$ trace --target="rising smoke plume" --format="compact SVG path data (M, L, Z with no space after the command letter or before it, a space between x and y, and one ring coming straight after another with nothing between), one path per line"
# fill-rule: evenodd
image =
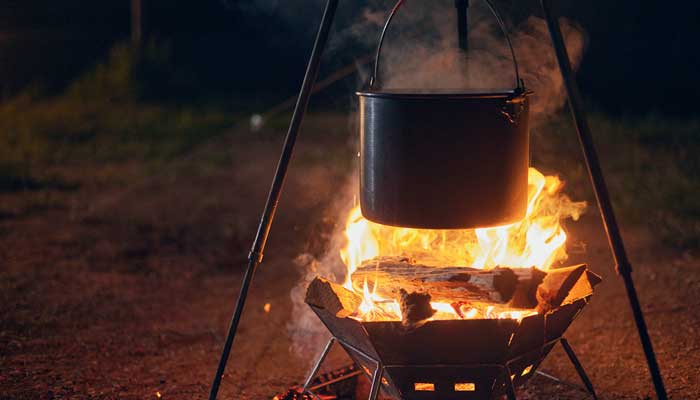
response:
M388 31L382 51L378 80L385 89L447 90L455 91L512 89L515 84L514 66L509 48L493 16L487 8L478 6L482 2L471 2L470 15L469 52L465 55L458 47L456 14L452 2L407 2L396 15ZM508 28L519 66L520 74L527 88L535 93L532 99L532 115L536 118L553 113L563 105L565 98L562 78L559 72L546 24L543 19L532 16ZM576 67L581 59L586 38L581 27L568 20L562 18L560 22L572 63ZM386 18L386 10L376 11L365 10L363 21L350 28L360 41L370 40L373 46L377 41L377 35L368 36L366 32L378 32ZM362 76L363 82L367 80L371 71L367 68Z

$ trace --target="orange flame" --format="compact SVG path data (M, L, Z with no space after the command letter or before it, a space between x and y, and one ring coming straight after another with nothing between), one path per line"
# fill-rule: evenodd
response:
M545 176L534 168L529 168L529 181L528 206L525 219L513 224L490 228L455 230L437 230L394 227L373 223L363 217L359 205L352 209L348 217L345 232L347 244L341 251L341 257L347 268L345 287L363 295L363 305L357 316L363 320L400 320L400 311L395 299L382 299L366 287L360 288L352 286L351 275L363 262L378 256L405 256L425 265L469 266L474 268L489 269L499 266L528 268L533 266L545 270L566 258L565 244L567 236L560 221L567 218L577 220L586 206L585 202L574 202L561 192L564 183L556 176ZM437 312L432 319L477 318L521 318L533 313L529 310L511 310L475 309L458 312L449 304L431 303Z

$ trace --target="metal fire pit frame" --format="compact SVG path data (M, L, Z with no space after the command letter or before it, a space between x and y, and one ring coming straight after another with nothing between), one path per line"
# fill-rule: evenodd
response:
M333 336L309 374L304 387L305 393L334 344L340 344L353 360L372 380L369 400L375 400L381 388L391 397L412 400L488 400L504 394L511 400L515 400L515 387L523 385L534 375L541 363L549 354L556 343L560 342L592 398L597 399L593 386L571 347L563 337L564 333L589 302L592 294L588 294L545 313L528 316L518 321L510 319L489 319L429 321L419 328L407 330L398 321L364 322L348 317L340 318L322 307L310 306ZM420 391L416 387L420 382L433 386L428 391ZM462 390L456 389L459 383L471 386Z
M592 383L571 346L565 338L561 337L544 343L541 347L523 355L513 358L502 364L470 364L444 365L440 364L424 365L384 365L378 360L339 338L332 336L310 372L303 386L302 393L306 393L320 400L319 396L315 394L311 386L312 381L319 371L325 359L333 347L335 343L339 343L348 353L354 353L374 363L375 367L370 379L371 385L368 400L377 400L382 384L382 379L387 369L396 368L439 368L444 367L455 368L494 368L502 371L502 378L505 382L503 389L508 400L517 400L513 376L510 365L528 357L549 353L556 344L560 343L584 385L584 388L576 387L585 390L594 400L598 398ZM548 379L561 383L559 379L540 371L536 371L536 364L528 374L538 374ZM335 382L355 376L362 371L356 371L346 377L336 378Z
M608 242L616 264L616 271L622 278L624 284L656 393L659 400L667 400L667 395L632 276L632 268L626 253L623 239L620 232L585 113L558 20L553 10L554 0L540 0L564 83L572 116L589 176L597 201ZM250 286L256 271L262 261L265 247L280 198L295 144L319 70L321 56L326 45L339 0L327 0L323 15L289 127L280 158L255 238L248 259L248 264L209 395L210 400L216 400L221 382L244 308Z

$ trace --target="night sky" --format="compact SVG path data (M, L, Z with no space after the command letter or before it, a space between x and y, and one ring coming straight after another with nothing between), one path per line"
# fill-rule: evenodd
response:
M171 43L176 64L189 70L202 87L234 95L262 91L281 91L291 95L299 84L311 43L312 36L320 18L323 2L298 0L282 1L185 0L179 1L143 0L147 36ZM700 58L698 51L700 4L696 2L670 2L628 0L587 2L567 0L562 2L562 13L580 23L588 34L587 48L579 75L582 91L595 106L614 113L642 113L652 111L688 115L694 113L693 100L700 95ZM32 82L39 82L50 88L59 88L103 57L116 42L129 39L129 0L102 0L94 3L77 0L6 0L0 10L0 73L3 77L2 94L8 96ZM365 45L350 40L340 41L336 38L324 68L325 73L366 52ZM358 18L368 1L341 2L335 31L346 29ZM498 1L499 7L513 21L538 12L536 0L526 2ZM372 1L373 8L389 7L391 3Z

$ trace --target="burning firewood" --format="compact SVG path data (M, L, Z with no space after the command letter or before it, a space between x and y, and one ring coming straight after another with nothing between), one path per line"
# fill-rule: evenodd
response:
M599 276L587 270L586 265L554 269L546 273L535 268L497 268L490 270L480 270L464 267L430 267L412 263L407 258L378 258L364 264L351 276L356 285L360 280L372 287L376 295L398 303L403 325L410 329L417 328L440 312L432 308L431 302L442 302L450 304L461 318L472 318L461 314L462 307L485 307L498 310L515 310L530 309L543 314L575 300L587 297L601 280ZM306 301L309 305L324 309L340 318L356 315L363 302L361 295L322 278L315 278L307 288ZM485 314L489 319L490 311Z
M305 302L310 305L325 309L340 318L346 317L352 314L358 309L362 302L362 298L358 295L340 285L338 285L322 278L316 277L310 284L307 290Z
M547 275L537 289L536 295L538 303L537 312L546 312L574 299L582 298L593 293L593 287L598 284L601 280L599 276L588 270L585 264L581 264L576 266L549 270Z
M536 289L547 273L535 268L497 268L486 270L464 267L432 267L413 263L409 258L391 257L380 257L364 262L351 276L354 287L361 288L366 282L369 288L375 288L377 296L392 299L399 299L401 288L407 292L429 293L433 301L451 303L467 303L474 302L508 304L513 307L530 308L537 306L535 295Z

